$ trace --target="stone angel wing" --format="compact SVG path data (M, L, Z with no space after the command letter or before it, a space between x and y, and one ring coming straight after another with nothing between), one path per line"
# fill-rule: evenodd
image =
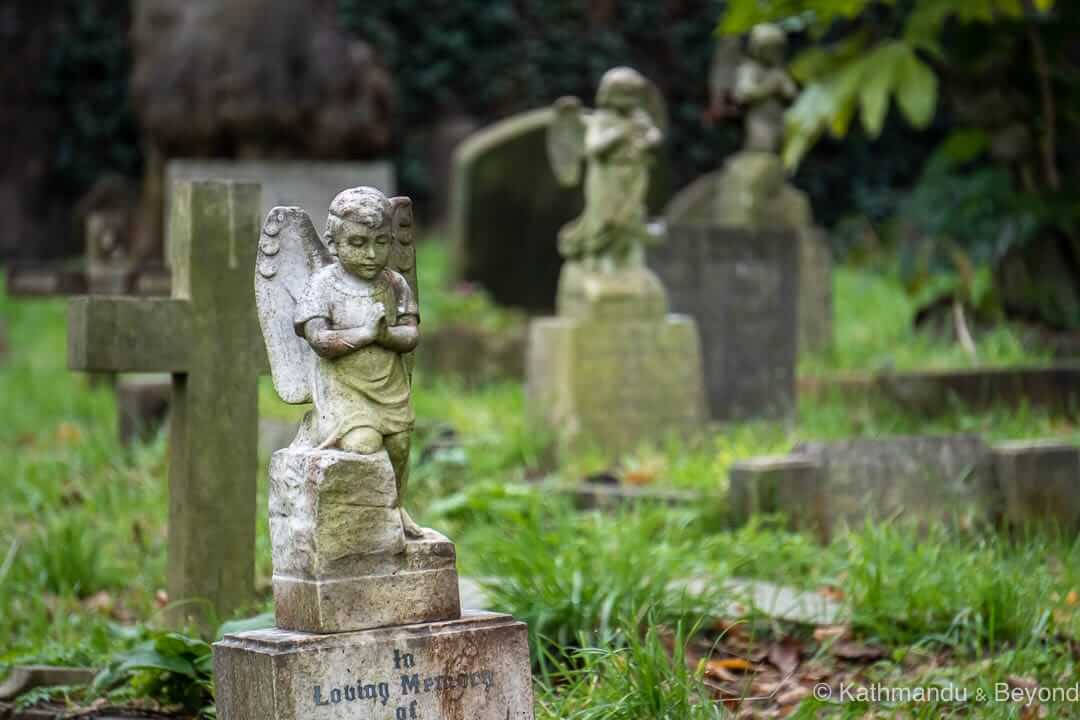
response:
M724 36L717 40L712 59L708 79L708 85L710 101L708 112L709 117L714 120L723 120L740 114L739 104L735 98L736 73L739 66L746 58L742 49L742 43L738 37Z
M585 155L585 140L586 126L584 116L585 111L580 100L575 97L567 96L557 99L553 106L551 122L547 130L546 141L548 157L553 171L560 184L570 187L579 184Z
M415 302L419 307L419 291L417 275L412 202L410 198L403 196L389 198L392 216L391 223L392 247L389 260L390 267L402 275L410 286ZM410 352L405 357L408 370L411 378L414 361L414 352Z
M273 207L265 220L259 240L255 277L256 305L268 355L275 389L283 401L292 404L312 402L310 382L316 357L306 341L295 332L293 321L296 304L313 272L333 262L306 210L296 207Z

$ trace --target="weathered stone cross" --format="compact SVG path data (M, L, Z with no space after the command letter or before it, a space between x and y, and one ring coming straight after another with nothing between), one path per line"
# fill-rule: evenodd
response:
M195 601L176 606L171 622L206 621L210 607L220 619L253 601L257 457L257 379L267 364L254 307L253 272L260 221L260 186L214 180L179 183L172 203L170 249L172 289L171 298L87 297L72 299L69 312L68 363L71 370L122 372L167 372L172 374L172 411L169 443L168 592L171 601Z

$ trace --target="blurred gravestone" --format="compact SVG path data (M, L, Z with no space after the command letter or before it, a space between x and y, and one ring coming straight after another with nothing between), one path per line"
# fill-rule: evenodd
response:
M700 330L705 377L711 418L724 421L788 417L794 412L797 322L798 270L794 232L783 229L751 229L717 225L668 225L666 240L649 249L648 261L666 286L672 311L693 316Z
M553 310L561 263L557 248L558 230L581 213L584 203L582 188L561 186L549 167L546 145L547 130L553 115L549 107L516 115L481 130L463 141L454 152L449 213L454 277L459 281L475 283L487 290L498 303L538 311ZM651 173L649 203L650 210L658 212L667 196L667 163L662 153Z
M393 166L387 162L369 162L262 161L258 160L236 161L212 159L179 159L168 162L166 173L170 191L179 181L221 179L242 182L258 182L262 189L260 213L264 218L274 206L296 206L308 208L327 207L342 187L373 186L393 195L396 187ZM312 219L320 229L325 217Z
M790 228L795 232L790 237L796 248L799 279L797 308L798 348L800 352L825 350L832 342L832 297L831 256L823 231L815 225L807 195L787 182L781 159L769 153L744 150L729 158L722 169L702 176L675 195L664 214L670 224L739 226L754 229Z
M999 498L991 449L980 437L973 435L867 438L799 444L786 456L756 458L734 464L730 476L731 508L742 521L755 513L783 513L798 526L815 527L826 537L838 526L858 527L868 520L885 520L900 516L923 525L943 521L963 527L993 522L999 512Z

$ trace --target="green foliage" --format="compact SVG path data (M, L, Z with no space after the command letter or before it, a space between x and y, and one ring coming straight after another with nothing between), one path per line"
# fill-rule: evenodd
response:
M666 508L637 510L618 515L577 514L555 502L543 507L535 504L501 515L498 523L490 523L470 536L469 541L483 574L494 578L485 585L495 606L528 623L534 658L548 669L552 653L564 653L569 647L618 645L625 629L639 625L651 612L653 621L663 622L700 617L709 610L700 601L668 589L674 580L690 576L700 557L707 556L714 545L692 529L700 522L695 513L673 511ZM642 558L649 558L647 571L643 567ZM514 527L513 533L505 533L504 527Z
M969 538L951 536L939 527L922 534L918 530L891 524L866 527L845 537L839 544L846 556L844 585L854 614L854 623L866 633L893 646L931 639L937 644L966 649L975 652L990 651L1005 644L1022 644L1037 641L1051 631L1051 614L1044 600L1058 583L1041 559L1061 548L1055 544L1048 546L1036 538L1017 546L992 536ZM1066 556L1077 554L1066 545Z
M208 710L212 710L213 694L211 645L201 640L173 632L157 633L131 650L119 654L94 680L93 689L98 692L106 692L125 681L131 696L153 698L164 705L179 706L187 712L204 714Z
M105 2L101 0L62 0L62 20L48 38L49 52L47 64L41 71L41 93L44 101L54 106L60 115L51 170L53 186L76 198L102 174L111 171L130 176L138 175L141 165L134 114L128 99L128 85L131 66L131 50L129 44L130 7L128 2Z
M670 652L657 625L659 618L652 612L646 618L643 638L634 631L636 617L624 618L619 625L628 629L624 642L616 646L589 647L573 652L569 661L561 664L545 678L537 699L537 717L543 720L640 720L644 718L659 720L706 720L727 717L722 707L714 702L703 682L702 668L692 669L687 664L686 647L697 627L677 623L672 634Z
M948 0L917 0L913 3L901 3L896 0L822 0L809 4L792 0L731 0L717 31L728 34L742 34L759 22L787 21L797 27L807 29L817 41L833 38L827 44L812 46L793 62L793 69L805 86L787 115L788 133L784 150L785 164L795 168L806 153L827 130L836 138L844 138L856 111L860 114L863 127L872 139L882 134L891 96L906 119L916 128L926 128L933 120L938 100L938 77L926 58L945 62L946 56L941 37L950 18L963 23L993 23L1024 19L1027 11L1022 0L967 0L959 3ZM1040 0L1038 11L1050 11L1054 0ZM878 22L880 15L887 14L891 22Z
M436 119L451 112L466 113L484 125L515 112L549 104L566 93L591 101L600 75L618 64L632 64L659 84L668 104L672 130L667 149L680 161L673 164L676 188L717 165L719 158L739 144L737 126L706 127L700 120L707 104L705 79L712 51L711 29L701 18L717 16L723 6L721 0L693 0L675 5L660 3L624 3L602 6L568 0L495 0L491 2L430 3L418 0L390 3L339 0L340 15L347 26L372 44L392 70L398 87L403 135L399 148L398 169L403 188L421 200L429 191L423 135Z

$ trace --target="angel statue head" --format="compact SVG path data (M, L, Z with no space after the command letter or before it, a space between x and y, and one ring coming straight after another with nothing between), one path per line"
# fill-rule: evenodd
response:
M390 201L383 193L373 187L358 187L345 190L338 194L330 205L325 234L329 250L350 274L369 281L374 280L387 265L392 244L390 219L392 210Z
M787 43L786 33L777 25L770 23L760 23L753 27L750 34L748 51L750 56L769 65L780 65L783 61Z
M648 85L646 78L637 71L632 68L620 65L605 72L600 81L597 92L596 103L598 107L619 111L628 111L644 103Z

